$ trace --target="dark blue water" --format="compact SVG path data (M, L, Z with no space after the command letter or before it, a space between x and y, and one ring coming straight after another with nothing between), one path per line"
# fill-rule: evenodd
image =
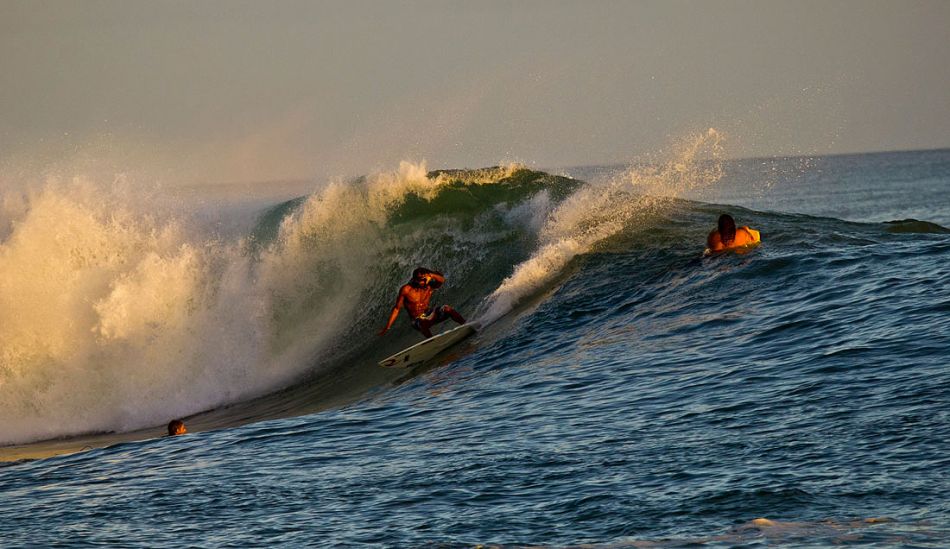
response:
M945 547L950 543L950 236L943 228L950 216L950 151L812 159L810 166L782 173L763 187L753 164L734 165L715 198L674 201L573 259L553 284L452 355L395 380L387 379L351 404L305 415L167 438L124 443L66 456L14 463L0 468L2 545L243 546L423 546L629 544L737 546L762 544ZM762 232L763 244L745 254L702 255L705 236L723 210ZM757 190L730 202L721 198L744 188ZM925 222L883 223L912 217Z

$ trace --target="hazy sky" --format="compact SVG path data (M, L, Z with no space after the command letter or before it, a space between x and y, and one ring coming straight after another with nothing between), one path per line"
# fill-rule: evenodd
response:
M44 162L72 154L107 158L119 168L167 171L183 181L240 181L349 175L394 168L400 160L428 160L430 167L475 167L513 160L544 167L615 163L662 150L676 137L713 126L725 133L731 156L824 153L950 147L950 1L812 1L434 2L198 1L0 1L0 162Z

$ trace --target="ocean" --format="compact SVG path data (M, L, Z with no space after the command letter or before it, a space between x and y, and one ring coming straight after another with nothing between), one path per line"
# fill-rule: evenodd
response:
M709 131L662 157L625 165L535 170L516 165L479 169L434 170L408 162L391 172L315 185L300 197L226 201L134 192L118 181L61 180L3 196L0 209L0 510L1 546L201 546L557 547L798 546L948 547L950 536L950 150L735 160L719 159L718 136ZM445 271L447 281L434 298L487 325L477 335L428 363L406 370L382 370L377 361L419 340L402 315L388 335L379 337L399 287L417 265ZM722 212L762 232L762 244L741 253L704 254L706 236ZM162 438L165 423L183 417L189 434Z

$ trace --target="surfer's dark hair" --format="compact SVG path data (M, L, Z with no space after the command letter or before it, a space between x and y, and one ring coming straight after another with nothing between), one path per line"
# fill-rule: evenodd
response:
M736 226L735 221L729 214L722 214L718 220L718 230L721 241L725 244L731 242L735 239L736 231Z
M413 279L416 279L420 277L425 274L427 274L431 271L425 268L419 267L413 271L412 276Z
M174 436L180 427L184 427L183 421L177 419L169 422L167 428L169 436Z

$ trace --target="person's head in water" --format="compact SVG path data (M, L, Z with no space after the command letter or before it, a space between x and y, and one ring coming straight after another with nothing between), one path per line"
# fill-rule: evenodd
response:
M173 420L169 422L167 428L168 432L168 436L175 436L183 434L187 432L185 425L182 420Z
M718 220L718 230L722 244L727 244L735 240L736 232L736 226L735 221L729 214L722 214Z

